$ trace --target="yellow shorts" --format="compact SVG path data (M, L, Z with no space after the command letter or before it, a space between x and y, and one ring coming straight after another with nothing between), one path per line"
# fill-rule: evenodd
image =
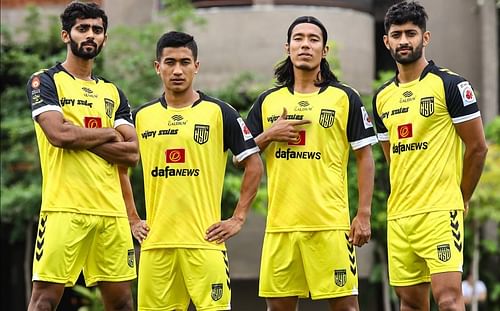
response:
M260 273L259 296L268 298L297 296L302 298L309 297L309 292L312 299L323 299L349 296L358 294L358 278L354 246L348 242L348 231L342 230L330 230L332 231L288 232L265 233Z
M74 286L82 270L84 275L86 286L93 286L102 281L115 282L128 281L136 278L135 255L128 219L124 217L99 216L66 212L42 212L40 216L35 246L33 265L33 281L42 281L65 284L67 286Z
M138 311L155 310L187 310L191 299L197 310L231 310L230 304L231 294L228 263L226 252L219 250L179 248L162 248L142 251L139 262Z
M463 258L463 211L436 211L392 220L388 220L388 249L390 285L395 286L408 286L426 282L430 282L430 275L443 272L462 272Z

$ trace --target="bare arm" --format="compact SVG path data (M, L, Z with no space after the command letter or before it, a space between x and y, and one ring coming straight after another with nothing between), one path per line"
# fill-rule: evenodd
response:
M241 229L246 219L248 212L257 192L263 171L263 165L258 153L255 153L239 163L244 167L244 171L240 193L240 197L232 217L226 220L214 224L207 229L205 239L211 242L222 243L231 237L237 234Z
M380 141L381 146L386 160L388 164L389 166L390 164L390 148L391 150L390 142L388 141Z
M137 212L133 196L133 194L127 167L119 166L119 174L122 193L125 203L129 222L132 234L140 244L148 236L149 228L144 220L141 220Z
M65 120L62 113L54 111L48 111L42 113L35 118L42 129L50 143L56 147L67 149L82 150L89 149L104 143L118 141L121 139L120 134L115 129L109 128L84 128L76 126Z
M109 162L124 166L131 167L135 166L139 160L138 140L134 127L127 125L119 125L116 129L123 137L123 141L104 143L89 150Z
M371 206L374 184L374 173L375 171L371 145L369 145L354 151L356 159L358 183L358 197L359 197L357 214L353 219L349 235L349 241L357 246L361 246L369 241L371 236L370 218L371 214Z
M485 139L482 122L481 118L477 118L455 125L455 129L465 145L465 149L463 161L463 167L461 185L461 189L464 203L465 213L467 213L470 199L478 182L482 172L487 152L487 145Z

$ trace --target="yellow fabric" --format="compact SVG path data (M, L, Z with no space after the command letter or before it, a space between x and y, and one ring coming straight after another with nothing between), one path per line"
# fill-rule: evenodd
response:
M354 246L347 241L348 231L337 230L329 231L289 232L274 232L265 234L262 256L259 290L259 297L281 297L298 296L303 298L308 297L310 292L312 299L323 299L355 295L358 295L358 276L357 272Z
M42 212L40 216L33 262L33 281L40 281L60 283L70 286L74 286L83 268L84 277L87 286L94 286L100 281L115 282L128 281L136 278L135 254L128 221L126 218L63 212ZM68 224L68 226L61 226L61 224Z
M408 286L430 281L431 274L446 272L462 272L463 260L463 213L460 209L452 211L438 211L403 217L388 221L388 249L390 285L395 286Z
M187 310L191 299L197 310L215 311L220 310L230 310L231 295L227 257L225 251L201 249L165 248L161 249L152 249L141 252L139 267L138 311L167 310Z

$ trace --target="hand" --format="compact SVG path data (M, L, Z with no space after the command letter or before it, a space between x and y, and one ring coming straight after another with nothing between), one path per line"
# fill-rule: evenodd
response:
M298 126L308 124L312 122L308 120L287 120L287 110L284 106L282 114L273 124L269 129L269 133L272 141L276 141L285 142L293 142L299 140L299 132L297 128Z
M150 229L147 224L145 220L139 220L132 224L131 225L131 231L134 237L138 242L142 244L142 243L146 238L148 234Z
M349 234L349 242L356 246L360 247L365 244L369 241L371 236L370 217L369 215L359 215L355 216L352 222L351 227Z
M115 131L114 129L115 133L116 137L115 136L114 142L122 142L124 141L124 137L123 136L120 132L115 129Z
M464 208L463 219L465 220L468 214L469 208L469 204L468 200L466 203L464 200Z
M214 242L214 241L218 244L223 243L231 237L237 234L241 229L245 220L234 217L234 216L226 220L214 224L207 229L205 239L210 242Z

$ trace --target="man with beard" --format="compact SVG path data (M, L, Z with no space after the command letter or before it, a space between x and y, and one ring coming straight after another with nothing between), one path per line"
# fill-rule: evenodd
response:
M135 210L131 194L131 189L127 174L127 167L136 165L139 159L137 138L131 118L130 107L125 96L115 85L92 74L94 60L106 42L107 18L104 11L94 3L70 3L61 15L62 28L61 37L67 48L66 60L47 70L40 71L32 75L27 86L27 94L31 107L38 144L43 181L42 190L42 202L33 263L33 290L28 310L55 310L62 296L65 286L74 286L82 270L87 286L99 286L106 310L133 310L130 281L136 278L134 250L126 209Z
M361 246L369 241L371 233L370 224L371 206L374 178L374 165L370 146L377 142L373 127L357 92L353 89L339 82L330 69L326 57L328 50L326 29L319 20L311 16L303 16L294 20L289 27L285 47L288 57L275 68L277 87L269 90L260 95L250 110L247 121L253 135L266 160L269 204L260 275L259 295L266 298L268 311L296 310L298 298L309 297L328 300L330 310L358 310L358 280L354 246ZM357 166L359 197L357 216L350 222L347 187L347 167L350 148L354 151Z
M480 113L473 90L469 82L455 73L439 67L425 58L425 49L430 41L430 33L426 29L427 13L419 3L404 1L390 7L385 17L385 30L384 43L396 62L397 70L395 77L380 88L373 99L373 107L378 134L386 159L389 164L391 192L388 202L388 247L390 284L394 286L400 301L401 310L430 310L429 291L430 287L440 310L465 310L461 290L461 279L463 259L463 219L467 212L471 196L481 174L487 150ZM462 154L462 142L466 151Z

